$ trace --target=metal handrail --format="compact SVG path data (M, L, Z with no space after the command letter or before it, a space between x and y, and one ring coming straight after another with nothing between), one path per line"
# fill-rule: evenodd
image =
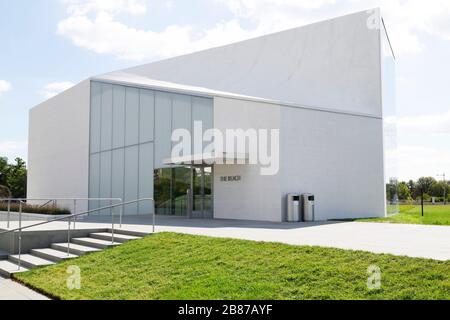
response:
M7 227L9 230L10 224L11 202L38 201L47 201L45 205L49 204L49 203L53 202L53 203L56 208L57 201L73 201L74 213L76 213L77 201L113 201L122 202L122 198L0 198L0 202L8 202L7 213ZM122 225L122 215L123 213L121 209L119 220L121 227ZM23 213L19 212L19 219L21 219L20 215ZM74 227L76 222L76 218L74 221Z
M19 242L18 246L19 250L18 259L18 270L20 270L21 264L21 246L22 232L23 230L47 224L59 221L68 220L68 244L67 255L70 256L70 240L71 242L70 233L70 226L72 218L84 215L88 215L94 212L109 209L113 209L117 207L145 201L151 201L154 203L154 198L142 198L135 200L121 203L104 207L94 209L90 210L80 213L62 217L48 221L43 222L23 227L21 225L21 215L19 215L19 228L14 229L0 232L0 236L6 234L19 232L19 236L18 238ZM114 242L115 226L113 210L111 211L112 225L111 233L112 235L112 245ZM152 232L155 233L156 213L153 209L153 223ZM18 199L14 200L19 202L19 210L22 211L22 207L23 201Z
M41 208L42 208L53 202L53 200L50 200L48 201L44 204L38 207Z

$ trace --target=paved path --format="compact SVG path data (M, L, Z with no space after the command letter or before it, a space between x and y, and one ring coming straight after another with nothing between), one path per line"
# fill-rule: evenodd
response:
M27 288L27 287L21 285L11 280L2 278L0 276L0 300L49 300L48 298Z
M304 245L366 251L374 253L384 253L396 255L447 261L450 260L450 226L405 225L401 224L366 223L355 222L312 224L261 224L249 223L245 225L238 226L233 223L221 222L211 222L209 227L195 225L185 226L167 224L158 227L156 231L170 231L191 234L233 238L251 240L277 242L295 245Z
M351 222L301 223L278 223L226 220L211 220L189 219L174 217L157 216L157 232L168 231L189 234L262 241L278 242L295 245L306 245L365 251L376 253L381 253L446 261L450 259L450 226L434 226L374 223ZM151 233L152 227L152 221L151 216L124 217L123 229ZM111 228L110 217L90 217L90 222L85 221L77 223L77 228ZM32 229L36 230L41 229L49 230L54 229L65 230L67 223L60 223L56 222Z

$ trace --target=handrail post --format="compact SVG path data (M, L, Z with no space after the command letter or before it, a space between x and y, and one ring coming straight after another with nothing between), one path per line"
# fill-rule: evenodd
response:
M77 201L78 200L74 199L74 207L73 205L74 210L73 214L75 215L76 213ZM74 230L76 227L76 222L77 218L78 217L74 216Z
M70 254L70 240L71 242L70 233L70 229L71 219L69 216L68 221L68 240L67 255L69 258Z
M11 201L9 198L8 203L7 219L7 229L11 228L10 227L10 215L11 205Z
M156 216L155 200L151 199L150 202L150 206L151 208L153 204L153 233L155 233Z
M18 256L18 269L20 272L21 266L21 249L22 231L22 202L20 199L19 204L19 230L18 249L19 249Z
M111 212L112 222L112 244L114 244L114 226L115 228L114 219L114 214L115 208L112 208Z
M122 223L123 219L122 221L123 217L122 219L123 215L123 205L121 205L120 207L119 205L119 209L120 219L119 217L120 221L120 228L122 228Z

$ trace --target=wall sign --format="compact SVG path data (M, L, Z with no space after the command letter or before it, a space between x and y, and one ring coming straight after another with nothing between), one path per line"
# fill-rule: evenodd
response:
M243 178L239 175L235 176L221 176L220 179L221 182L240 182L242 179Z

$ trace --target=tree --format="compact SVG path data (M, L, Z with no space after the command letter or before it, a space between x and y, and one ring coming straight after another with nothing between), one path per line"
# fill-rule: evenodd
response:
M6 185L9 189L13 198L26 198L27 176L27 171L25 162L20 158L16 158L15 163L9 166L6 177Z
M0 185L6 186L6 179L8 174L9 168L8 159L5 157L0 157Z
M423 177L418 179L416 186L416 192L417 194L417 191L419 196L422 192L426 194L430 194L432 187L437 183L435 179L432 177Z
M408 184L405 182L401 182L398 184L397 191L399 200L409 200L411 197L411 193Z
M412 180L409 180L409 182L407 184L409 191L412 197L415 198L416 183Z
M10 198L11 196L10 190L6 186L0 185L0 199Z
M445 195L448 195L450 191L450 186L442 181L436 183L431 187L430 191L430 195L434 197L443 198L444 196L444 192L445 190Z

